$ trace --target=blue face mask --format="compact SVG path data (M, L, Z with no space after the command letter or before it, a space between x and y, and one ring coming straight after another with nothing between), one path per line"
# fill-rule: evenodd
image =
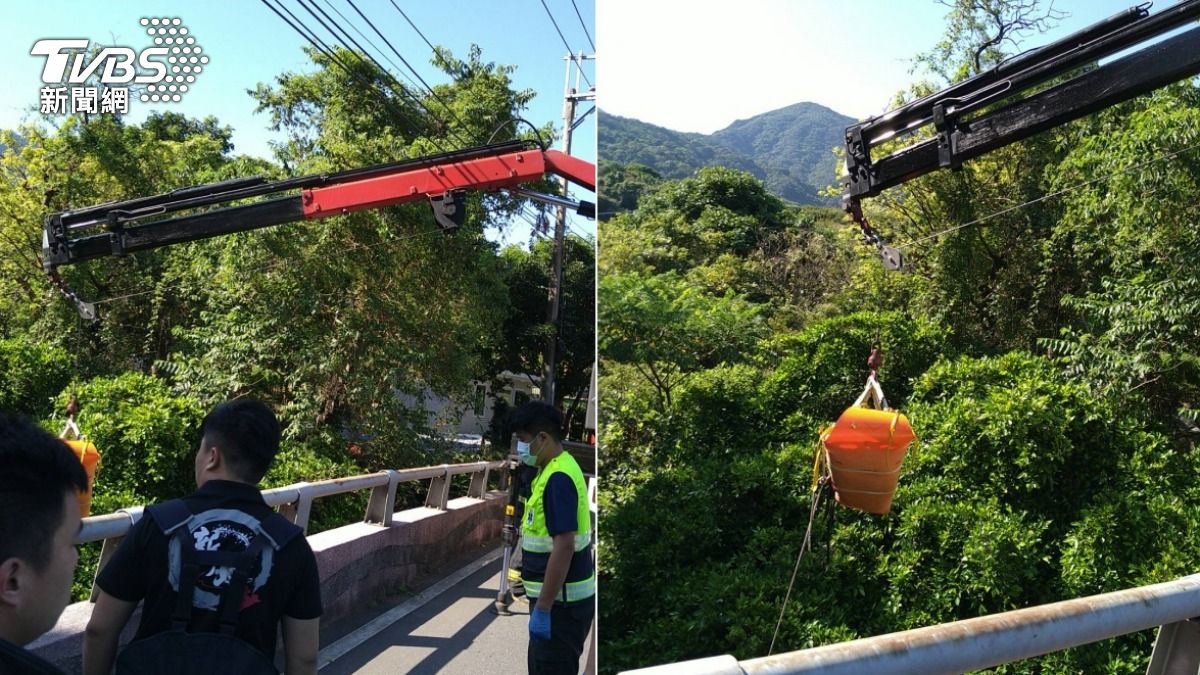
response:
M526 465L535 466L536 464L536 456L531 453L531 448L529 443L521 441L518 441L516 450L519 460Z

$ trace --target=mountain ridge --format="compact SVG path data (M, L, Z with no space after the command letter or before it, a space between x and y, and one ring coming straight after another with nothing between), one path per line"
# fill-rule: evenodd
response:
M833 199L819 195L819 191L835 183L836 159L832 149L840 144L845 127L857 120L814 102L800 102L744 119L740 119L711 134L678 131L639 120L599 111L602 119L599 125L599 157L622 164L644 164L668 179L685 178L704 166L719 165L746 171L763 181L771 192L787 200L803 204L832 204Z

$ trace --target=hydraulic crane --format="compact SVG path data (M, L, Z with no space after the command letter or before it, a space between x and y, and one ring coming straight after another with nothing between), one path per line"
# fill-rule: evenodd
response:
M547 150L529 141L513 141L335 173L272 181L256 176L179 189L163 194L54 213L45 218L43 238L43 263L46 273L86 320L96 318L94 303L85 302L66 286L57 272L58 266L106 256L121 256L134 252L291 222L321 218L416 201L429 201L438 226L449 233L461 225L465 216L464 195L469 190L508 190L529 198L572 209L586 217L595 217L595 207L592 203L531 191L521 186L553 173L594 192L596 182L595 165L555 150ZM230 206L231 202L258 198L253 202Z
M844 141L843 208L861 228L868 243L877 248L887 269L902 269L903 262L900 250L887 244L862 215L861 200L941 168L960 169L962 163L1038 133L1200 73L1200 27L1191 28L1093 69L1086 68L1098 61L1150 41L1200 18L1200 0L1184 0L1151 16L1148 3L1138 5L1042 47L1020 55L954 85L847 128ZM935 137L919 140L880 159L872 158L872 150L881 144L932 125ZM1050 87L1025 96L1030 89L1057 78L1066 78Z

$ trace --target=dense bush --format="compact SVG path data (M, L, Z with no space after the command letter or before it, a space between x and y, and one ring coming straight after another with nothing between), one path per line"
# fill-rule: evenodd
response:
M63 349L18 338L0 339L0 410L22 414L36 419L48 417L52 411L55 397L70 380L72 373L72 363L69 354Z

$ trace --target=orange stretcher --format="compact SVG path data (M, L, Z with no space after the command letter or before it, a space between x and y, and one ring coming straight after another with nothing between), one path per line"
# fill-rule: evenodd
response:
M836 500L846 507L877 514L887 514L890 510L901 467L909 446L916 437L907 418L899 412L888 408L880 386L872 373L863 393L853 405L844 411L837 421L821 434L821 447L826 459ZM872 401L876 408L866 407Z

